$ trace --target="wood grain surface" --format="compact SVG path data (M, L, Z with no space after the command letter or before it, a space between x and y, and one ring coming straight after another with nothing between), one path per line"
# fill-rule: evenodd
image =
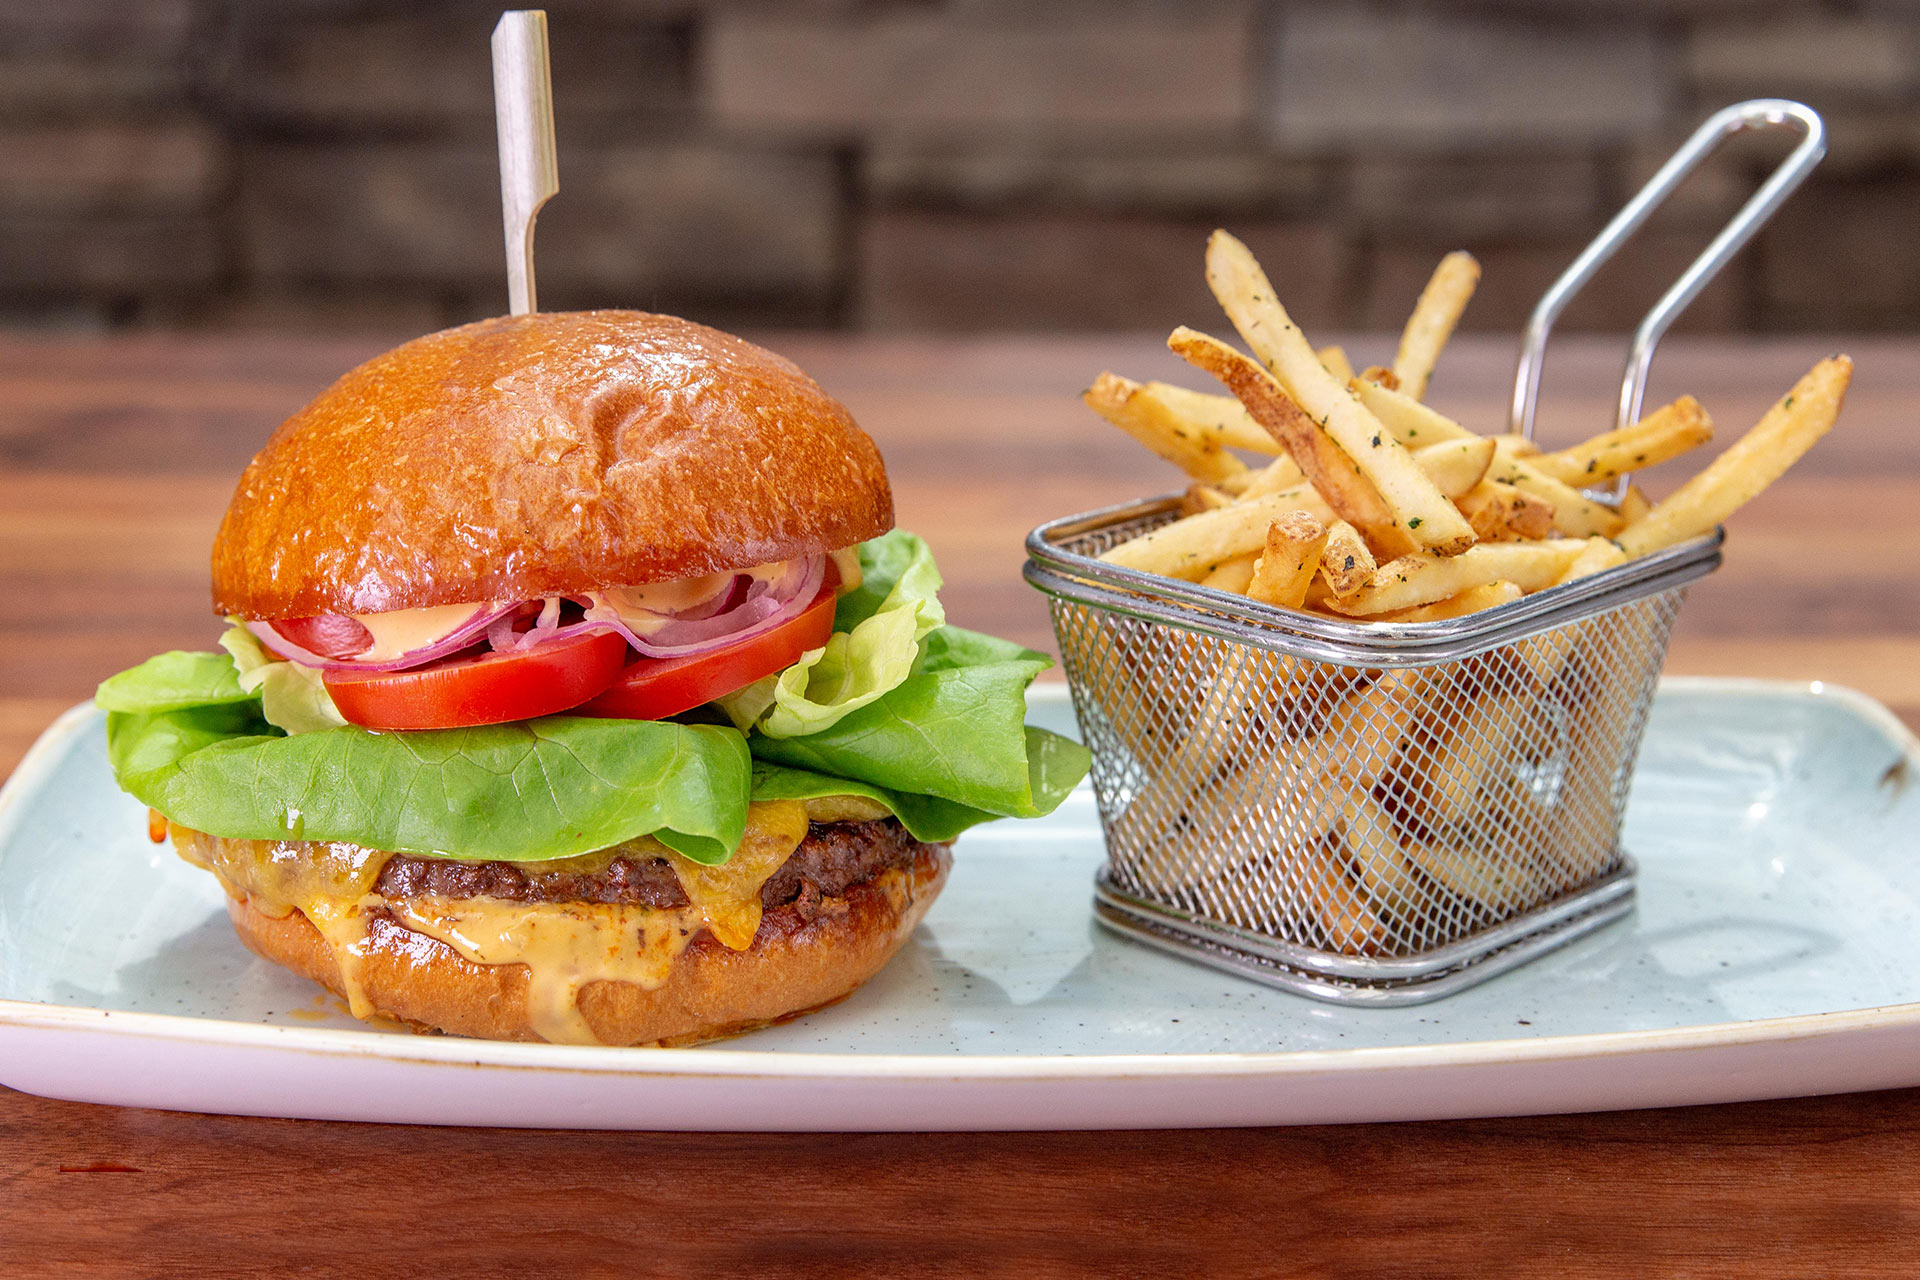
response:
M193 1116L82 1106L0 1091L0 1275L560 1274L1219 1275L1407 1276L1912 1274L1920 1268L1920 1091L1613 1115L1310 1129L1118 1134L709 1136L447 1130ZM0 674L0 772L10 768L41 728L107 674L165 648L210 645L206 550L239 468L281 418L385 341L230 337L0 339ZM1790 477L1734 520L1726 567L1692 591L1669 670L1827 680L1859 687L1920 724L1920 344L1890 341L1674 341L1656 363L1652 395L1698 394L1730 440L1819 355L1846 348L1859 372L1841 427ZM1177 477L1080 407L1075 395L1100 369L1190 381L1154 337L918 339L767 336L845 400L887 454L902 524L928 536L946 573L953 620L1052 649L1043 603L1018 577L1023 534L1042 519L1172 487ZM1555 348L1541 436L1564 439L1607 425L1621 347L1586 338ZM1508 342L1462 338L1442 362L1432 400L1476 426L1500 423L1514 354ZM1391 354L1388 339L1350 338L1356 365Z

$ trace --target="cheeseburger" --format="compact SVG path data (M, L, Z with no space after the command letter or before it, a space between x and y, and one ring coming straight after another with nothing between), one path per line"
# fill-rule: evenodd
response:
M164 654L101 684L111 763L122 786L152 809L154 835L218 878L238 937L256 953L344 994L353 1013L471 1037L618 1045L694 1043L781 1020L841 999L887 962L942 888L954 837L984 819L1049 812L1086 771L1079 746L1024 725L1024 689L1048 660L1020 646L946 625L927 547L893 525L891 494L878 451L841 405L791 363L738 338L669 316L609 311L499 318L419 338L354 369L278 429L242 475L212 549L212 604L228 623L218 652Z

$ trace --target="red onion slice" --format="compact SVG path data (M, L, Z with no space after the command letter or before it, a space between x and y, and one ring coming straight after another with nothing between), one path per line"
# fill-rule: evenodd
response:
M623 629L615 624L604 621L585 620L545 629L537 626L517 635L504 646L495 643L496 652L522 652L580 635L592 633L616 633L624 635Z
M777 580L754 579L737 603L723 612L704 618L673 617L644 637L637 634L603 595L596 595L588 612L589 621L619 631L633 648L645 656L657 658L686 657L724 647L766 632L804 611L815 599L824 580L826 557L817 555L796 559Z
M397 671L423 666L485 640L495 652L518 652L588 632L617 632L640 654L657 658L683 657L714 650L766 632L804 611L817 595L824 578L827 556L811 556L794 559L778 578L766 579L743 573L725 576L713 594L681 610L654 615L661 620L644 639L633 631L603 593L586 596L587 618L560 626L561 598L474 606L471 614L432 642L392 658L376 662L329 655L298 643L278 628L296 622L292 630L338 654L358 642L361 652L372 645L367 629L350 615L326 615L309 619L245 622L246 626L272 654L310 667L341 671ZM534 622L522 632L514 626L530 616Z
M360 661L329 658L293 643L278 632L270 622L249 621L244 624L269 651L283 658L323 670L358 671L397 671L422 665L467 647L480 639L494 621L517 610L520 603L476 605L472 614L432 642L392 658L380 661Z
M624 634L621 627L605 621L581 620L559 626L562 597L551 597L542 602L527 602L511 613L494 621L488 628L487 634L490 645L497 652L521 652L583 634L612 632ZM534 618L533 624L524 631L517 632L512 629L515 623L529 616Z
M490 623L487 628L487 641L495 652L519 651L529 648L552 637L558 622L561 600L557 596L541 601L523 602ZM518 623L529 619L533 620L525 630L515 630Z

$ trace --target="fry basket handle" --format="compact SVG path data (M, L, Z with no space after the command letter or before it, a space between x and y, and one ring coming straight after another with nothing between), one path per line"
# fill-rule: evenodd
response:
M1605 262L1631 237L1701 163L1734 134L1750 130L1788 128L1801 134L1800 142L1644 317L1632 339L1621 386L1615 425L1620 428L1638 420L1654 350L1671 324L1715 276L1771 217L1821 160L1826 152L1826 129L1820 115L1802 103L1781 99L1755 99L1725 107L1706 120L1571 264L1536 305L1526 328L1516 373L1511 412L1511 430L1531 439L1546 345L1558 316Z

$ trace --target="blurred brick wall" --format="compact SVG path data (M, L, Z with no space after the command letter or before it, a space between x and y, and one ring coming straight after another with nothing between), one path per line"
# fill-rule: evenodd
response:
M1749 95L1799 95L1830 114L1834 149L1823 171L1687 317L1693 329L1913 329L1920 304L1920 5L1709 0L1110 1L856 0L550 0L563 190L541 218L538 252L542 304L656 306L726 323L893 328L1156 328L1209 311L1198 265L1204 232L1224 223L1252 242L1301 319L1325 327L1395 327L1440 251L1471 247L1488 269L1469 324L1509 329L1603 220L1709 109ZM0 6L0 322L428 327L504 308L487 37L499 6L440 0L16 0ZM1700 177L1568 318L1575 327L1626 329L1785 147L1745 147Z

